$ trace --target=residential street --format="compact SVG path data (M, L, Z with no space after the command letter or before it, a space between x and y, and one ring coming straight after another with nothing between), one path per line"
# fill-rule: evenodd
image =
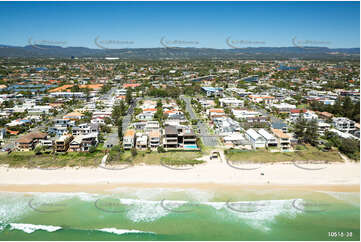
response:
M134 99L133 103L131 103L126 116L124 116L122 124L122 128L123 134L125 133L130 122L131 121L133 112L135 107L136 107L137 99Z
M207 125L202 122L204 121L199 120L197 126L200 132L200 136L203 143L206 146L214 147L218 145L218 142L217 137L213 136L214 135L209 134L208 130ZM188 97L181 96L183 97L181 97L186 103L186 111L189 112L191 119L198 119L191 105L191 99Z

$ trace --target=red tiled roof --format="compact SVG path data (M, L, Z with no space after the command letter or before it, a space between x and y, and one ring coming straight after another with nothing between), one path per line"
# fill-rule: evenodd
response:
M303 113L306 113L308 111L306 110L307 109L293 109L289 111L292 113L301 113L301 110L302 110Z
M127 84L123 84L124 89L125 88L132 87L137 87L141 85L138 83L129 83Z
M143 111L157 111L157 109L155 108L145 108L147 109L143 109Z
M6 129L7 132L13 135L15 135L19 134L19 131L7 130Z

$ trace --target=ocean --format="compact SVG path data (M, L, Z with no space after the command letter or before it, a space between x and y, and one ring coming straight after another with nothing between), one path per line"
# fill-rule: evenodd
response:
M219 190L158 188L118 188L104 193L99 194L87 193L24 193L0 192L0 240L185 240L345 240L360 241L360 194L352 192L343 192L275 190Z

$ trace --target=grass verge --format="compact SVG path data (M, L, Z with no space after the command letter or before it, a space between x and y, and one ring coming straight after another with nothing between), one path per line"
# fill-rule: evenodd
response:
M231 150L227 150L226 155L227 159L233 162L253 162L258 163L283 162L306 161L315 161L338 162L343 162L342 158L339 155L337 151L333 151L325 152L321 151L314 147L310 146L306 146L304 150L300 151L290 152L269 152L264 150L256 151L247 151Z

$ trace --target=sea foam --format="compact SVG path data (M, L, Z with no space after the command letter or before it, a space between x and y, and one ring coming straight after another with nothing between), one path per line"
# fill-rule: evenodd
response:
M119 229L115 228L104 228L100 229L96 229L99 231L111 233L118 234L118 235L132 233L145 233L154 234L156 233L152 232L136 230Z
M53 232L61 229L61 227L60 226L44 225L27 224L17 223L10 223L10 230L21 230L25 232L26 233L32 233L38 230L42 230L50 232Z

